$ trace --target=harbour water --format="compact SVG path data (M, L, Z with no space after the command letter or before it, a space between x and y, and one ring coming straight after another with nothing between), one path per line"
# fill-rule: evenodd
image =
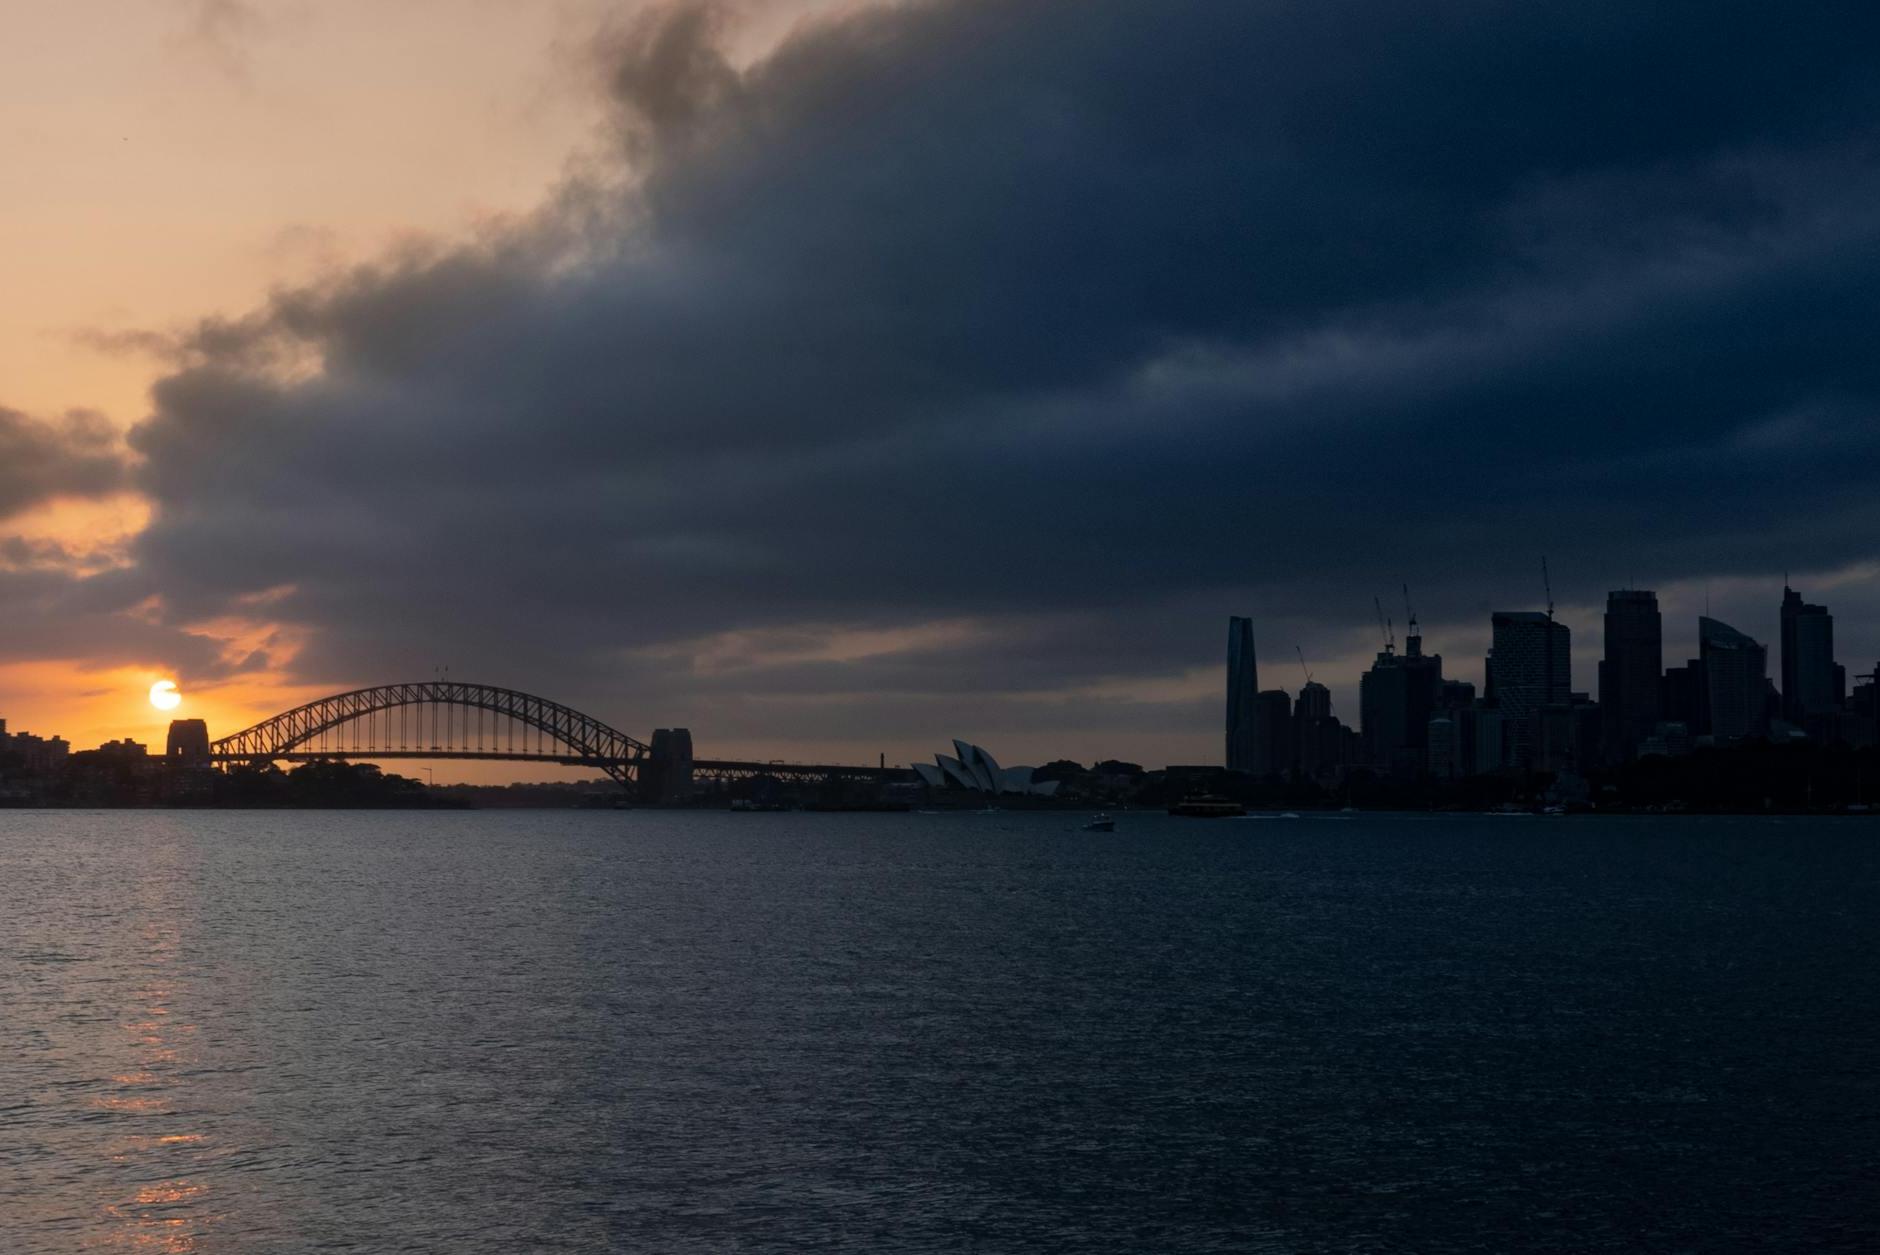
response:
M1115 833L1080 832L1072 814L840 815L639 812L273 813L0 813L0 1247L8 1251L967 1251L1002 1252L1873 1251L1880 1240L1880 819L1312 816L1192 822L1122 812Z

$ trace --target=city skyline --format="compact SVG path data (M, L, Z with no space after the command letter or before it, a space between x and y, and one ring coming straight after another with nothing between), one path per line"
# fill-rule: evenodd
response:
M1295 699L1281 689L1250 694L1253 626L1247 617L1231 618L1226 671L1228 772L1342 790L1353 775L1427 784L1497 777L1505 788L1546 778L1555 803L1590 804L1589 776L1618 798L1617 781L1642 760L1680 758L1699 749L1808 745L1838 754L1880 744L1880 663L1849 666L1837 657L1833 609L1807 600L1785 577L1778 612L1781 630L1772 677L1769 644L1706 612L1698 617L1696 656L1667 664L1663 616L1656 591L1631 587L1608 591L1595 671L1596 684L1582 690L1573 669L1572 630L1557 616L1547 564L1541 561L1546 610L1492 611L1481 685L1445 673L1443 655L1426 650L1407 584L1403 589L1406 630L1401 650L1393 622L1375 602L1381 646L1361 678L1355 726L1339 720L1324 686L1308 677ZM1251 749L1240 746L1248 709L1256 713Z
M1221 748L1222 660L1216 635L1212 658L1184 671L1181 683L1195 695L1171 707L1170 716L1192 722L1168 735L1133 740L1089 730L1067 740L1052 732L1019 730L1018 735L988 736L1014 757L1036 762L1062 758L1091 762L1110 757L1156 764L1227 762ZM1230 625L1246 623L1256 659L1263 650L1273 650L1263 683L1255 663L1257 691L1280 689L1296 696L1305 678L1296 655L1303 653L1314 685L1326 692L1335 720L1360 729L1363 679L1378 658L1381 628L1373 617L1333 638L1353 642L1343 653L1320 657L1317 641L1280 642L1269 634L1263 647L1259 616L1230 616ZM1662 654L1665 670L1701 655L1700 621L1713 617L1758 642L1767 652L1767 676L1781 691L1782 594L1801 594L1781 581L1802 577L1787 572L1774 577L1776 609L1764 604L1759 615L1751 598L1764 581L1733 581L1729 590L1731 616L1713 603L1715 589L1686 584L1678 595L1684 610L1693 596L1703 599L1684 623L1656 592L1662 620ZM30 715L33 704L14 702L13 710L27 709L27 719L0 710L14 732L64 740L75 750L129 739L161 746L175 711L152 709L140 692L120 704L136 711L94 738ZM1493 635L1489 614L1477 621L1442 622L1418 632L1424 653L1440 656L1446 681L1466 683L1484 694ZM868 739L841 738L802 743L803 753L787 756L790 761L872 761L880 754L897 763L923 762L927 745L946 728ZM1600 628L1607 607L1556 606L1555 619L1570 631L1571 690L1599 698ZM499 764L439 762L439 781L486 783L514 779L575 780L591 774L577 768L538 767L518 777ZM781 758L775 741L746 742L701 731L715 753L728 758ZM1831 605L1835 639L1864 639L1863 624L1849 622ZM279 712L260 708L246 722L211 723L213 736L225 736ZM1874 664L1850 658L1836 645L1847 680ZM202 702L186 694L183 715L202 718ZM1403 623L1390 616L1399 649L1407 649ZM308 701L329 694L308 689L301 695ZM1542 609L1510 612L1546 617ZM1197 620L1191 634L1199 638L1204 624ZM819 758L814 750L824 745L831 748Z
M1219 619L1254 614L1269 677L1285 673L1295 644L1347 714L1376 645L1370 598L1411 585L1428 648L1480 689L1488 609L1541 607L1536 556L1550 555L1559 617L1585 640L1616 586L1659 590L1669 659L1694 657L1701 606L1780 651L1767 591L1782 575L1834 610L1840 658L1880 656L1867 259L1876 255L1863 10L1820 21L1753 13L1696 37L1682 16L1615 3L1415 22L1387 4L1108 5L1104 22L1061 0L865 3L434 5L390 13L271 0L28 9L0 56L0 161L31 175L1 218L0 427L0 704L13 725L88 743L163 735L144 693L164 679L218 732L347 688L451 674L565 698L624 728L685 727L735 757L915 761L955 734L1031 763L1056 755L1204 763L1220 756ZM1597 105L1535 83L1604 83ZM1590 655L1575 649L1576 689L1596 690Z

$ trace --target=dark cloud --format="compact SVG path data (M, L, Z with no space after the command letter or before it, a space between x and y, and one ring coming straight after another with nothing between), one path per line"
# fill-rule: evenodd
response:
M125 469L116 430L100 414L75 410L54 421L41 420L0 406L0 519L7 519L27 509L61 497L94 496L114 491L125 483Z
M157 621L145 598L142 578L117 573L85 576L48 565L14 567L10 562L0 566L0 600L8 609L0 621L0 662L74 660L87 667L101 668L119 665L146 665L160 659L191 678L214 679L235 671L217 641Z
M674 5L606 47L622 177L566 191L527 226L463 249L404 255L205 327L133 439L158 516L136 551L174 624L227 613L261 589L282 589L269 611L308 634L301 675L337 683L426 673L432 664L566 693L638 727L685 714L705 730L784 739L809 723L882 727L1004 687L1010 727L1092 719L1090 694L1212 663L1226 612L1245 611L1322 657L1346 657L1369 619L1371 592L1413 582L1433 640L1494 602L1536 603L1538 555L1551 554L1565 600L1591 605L1608 584L1849 567L1874 557L1880 173L1871 52L1880 17L1867 5L1398 3L964 0L879 7L813 26L743 72L720 55L714 10ZM722 633L828 636L956 620L978 627L945 650L742 667L732 683L699 662Z

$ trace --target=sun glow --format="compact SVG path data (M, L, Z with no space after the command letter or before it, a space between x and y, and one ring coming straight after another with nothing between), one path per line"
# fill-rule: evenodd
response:
M170 680L160 680L152 685L149 692L149 699L152 706L162 711L174 710L180 705L182 698L175 682Z

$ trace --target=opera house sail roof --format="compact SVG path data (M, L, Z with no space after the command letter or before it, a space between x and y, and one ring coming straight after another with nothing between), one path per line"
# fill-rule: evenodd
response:
M994 757L981 747L956 739L952 742L955 754L936 753L934 764L914 763L913 769L930 789L957 790L991 796L1051 796L1058 790L1059 781L1032 782L1032 767L1002 768Z

